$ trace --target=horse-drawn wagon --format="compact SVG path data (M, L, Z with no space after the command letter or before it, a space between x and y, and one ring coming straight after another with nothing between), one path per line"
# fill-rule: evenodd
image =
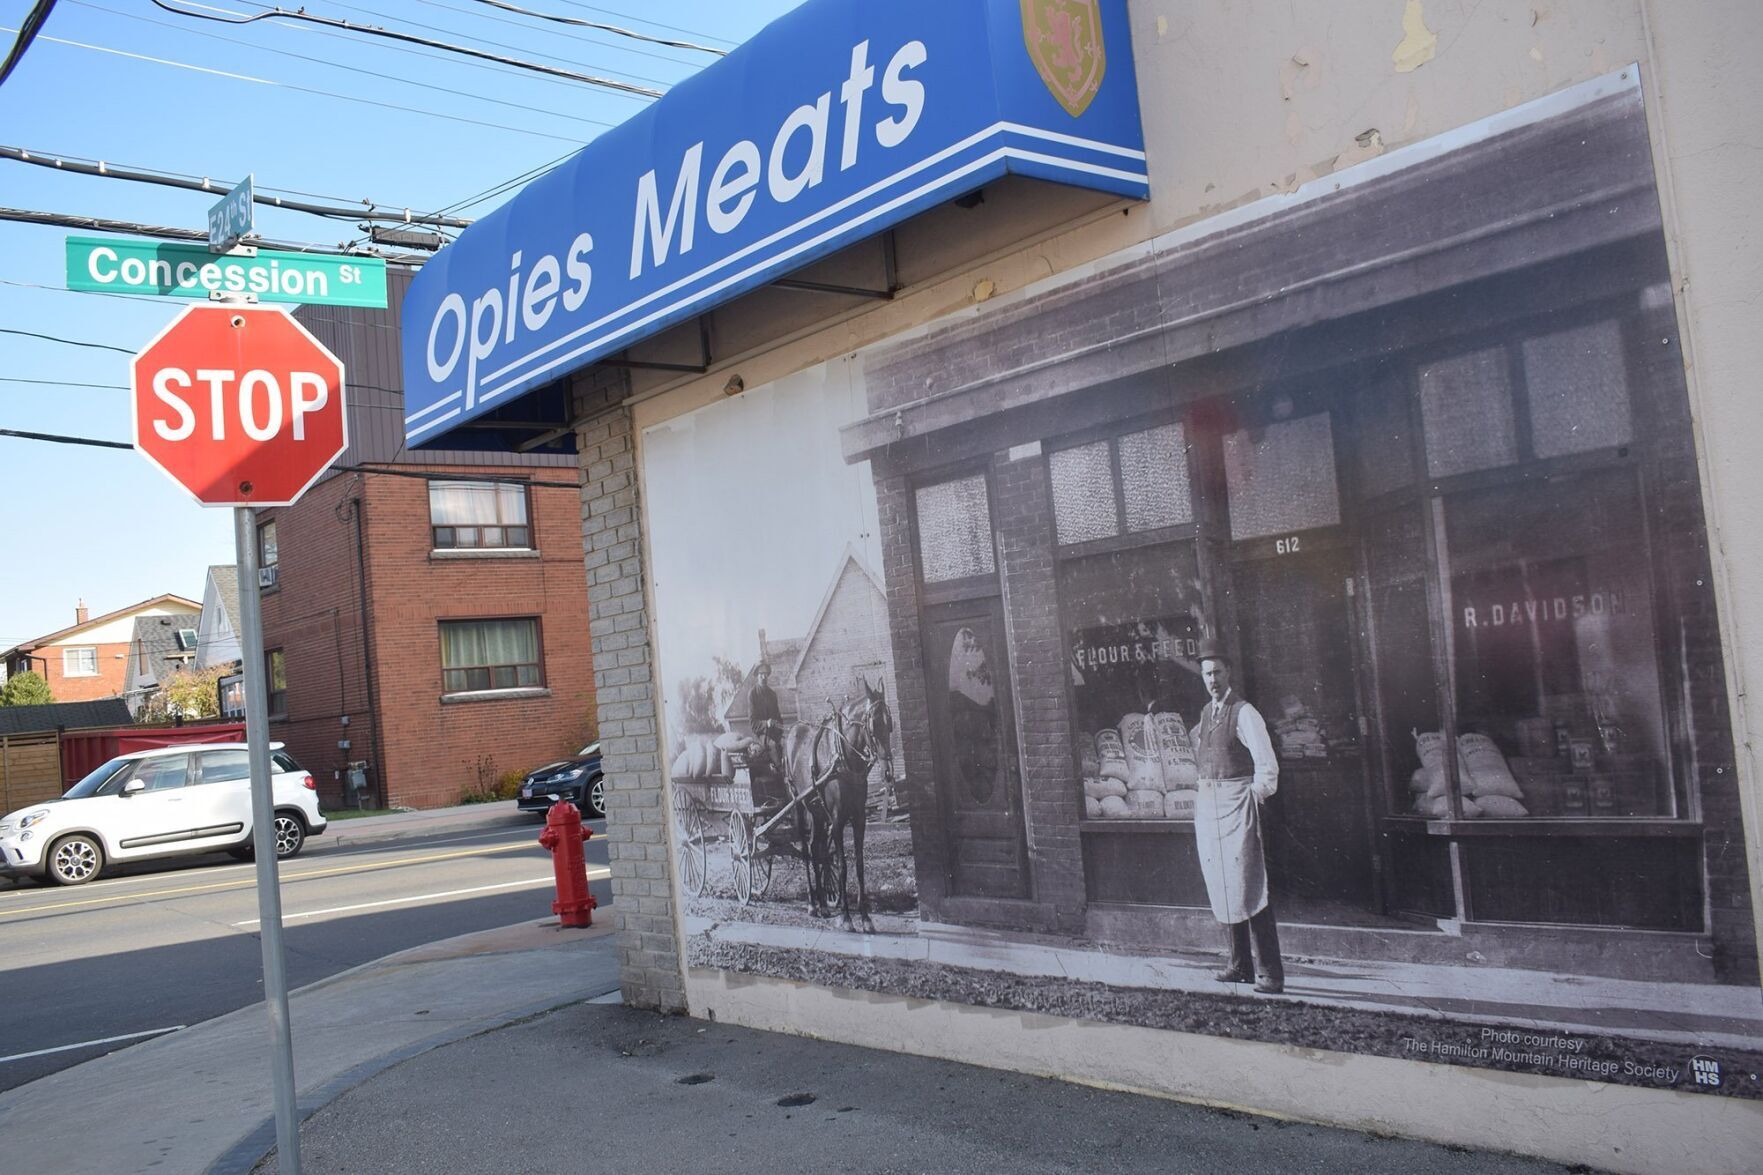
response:
M763 897L769 888L776 860L781 856L806 862L808 853L807 816L803 809L813 793L792 797L781 775L762 751L740 748L726 750L722 757L726 773L673 780L675 814L681 845L681 880L690 896L701 896L708 882L710 845L727 843L735 897L744 905Z
M846 871L845 832L850 829L856 871L857 915L865 931L871 931L863 857L869 773L879 766L890 792L895 779L890 744L894 722L883 695L864 681L864 697L843 705L833 704L827 717L817 724L797 723L782 732L782 762L759 740L723 735L713 760L703 742L680 755L686 771L675 770L672 784L682 886L691 897L701 896L707 886L711 845L727 842L735 896L744 906L768 892L778 857L802 861L811 912L829 918L836 906L846 929L854 928Z

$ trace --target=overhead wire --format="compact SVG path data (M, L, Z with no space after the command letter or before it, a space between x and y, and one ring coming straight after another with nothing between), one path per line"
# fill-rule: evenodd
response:
M43 34L41 40L219 77L429 117L542 138L579 144L580 140L561 135L392 103L202 66ZM0 27L0 32L11 32L16 30Z
M573 26L593 29L640 41L678 49L702 52L718 56L726 55L727 51L693 42L664 38L605 23L541 12L521 7L499 0L476 0L481 4L537 19ZM420 2L460 12L470 11L433 0L420 0ZM587 37L576 37L588 43L606 45L610 43ZM488 18L525 28L531 27L503 18ZM629 52L639 52L624 46L611 46ZM644 54L666 60L677 60L654 54Z
M193 11L159 0L149 0L157 7L174 15L226 24L242 25L264 20L308 22L431 47L576 81L620 93L647 98L659 98L663 91L620 81L615 79L503 56L465 46L377 26L369 26L308 12L303 9L293 11L276 8L255 15L230 18Z
M120 16L187 34L251 48L260 51L396 83L447 94L471 100L605 128L617 125L608 121L555 111L544 107L511 101L483 94L416 80L380 70L365 68L257 43L221 33L189 27L143 14L125 12L85 0L66 0L71 4ZM446 60L442 55L408 50L424 57ZM399 46L375 46L379 48L406 48ZM546 79L566 84L560 79Z
M189 229L172 226L159 226L84 215L0 207L0 220L63 227L81 228L93 231L155 237L177 241L208 242L207 230ZM428 258L419 254L387 253L365 248L353 249L342 246L330 246L270 240L252 234L243 239L243 243L255 247L309 254L381 258L389 263L419 266Z
M135 446L131 443L72 435L0 428L0 436L62 444L113 449L133 450ZM339 463L327 467L327 471L380 475L430 481L457 481L462 476L456 472L443 473L385 468L381 466ZM480 476L474 474L472 480L491 482L504 482L534 488L582 489L578 482L563 482L511 477L486 473Z
M732 47L737 43L727 39L708 35L694 30L674 26L636 15L603 8L574 0L560 0L560 2L572 7L626 20L632 20L658 28L709 41L719 41Z
M112 351L130 355L135 354L135 349L96 342L71 339L61 336L8 327L0 327L0 334L28 337L80 348Z
M111 390L131 390L128 385L96 383L61 380L53 380L0 376L0 382L13 383Z
M397 23L427 32L439 33L557 63L599 70L627 78L665 86L672 83L665 80L636 74L628 70L602 66L535 50L457 29L439 26L345 0L325 0L331 6ZM496 21L552 38L560 34L531 26L433 0L414 0L418 3L484 20ZM563 37L599 47L688 67L688 63L671 56L615 45L579 34L563 33ZM263 8L274 8L258 0L232 0ZM208 5L179 0L191 6L213 9Z
M79 175L158 185L223 195L234 187L233 182L183 179L132 169L102 161L87 163L29 151L18 147L0 144L0 158ZM286 210L333 218L360 219L397 224L426 224L439 221L438 227L464 228L471 223L463 218L414 214L406 207L401 216L395 211L379 211L379 206L367 200L358 209L344 205L328 206L284 199L266 192L252 197L255 203Z
M324 27L303 24L292 26L295 31L333 39L356 46L367 45L381 51L395 52L511 77L518 77L528 82L567 88L573 93L579 93L572 82L546 75L530 75L509 67L482 61L429 51L398 43L390 43ZM182 0L185 7L238 16L236 10L216 7L193 0ZM255 0L234 0L241 3L250 3L256 7L266 7Z
M14 42L4 60L0 62L0 85L4 84L21 61L45 23L57 0L38 0L22 21Z

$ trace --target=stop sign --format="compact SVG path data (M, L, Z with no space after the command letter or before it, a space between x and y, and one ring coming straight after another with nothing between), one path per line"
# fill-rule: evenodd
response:
M347 447L343 364L284 309L276 307L200 304L188 307L131 361L135 448L206 506L271 506L292 504Z

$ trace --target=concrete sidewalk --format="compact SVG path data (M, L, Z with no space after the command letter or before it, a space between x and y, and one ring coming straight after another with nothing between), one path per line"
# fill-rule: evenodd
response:
M1560 1171L1550 1164L1214 1110L941 1061L626 1009L616 1001L616 957L608 909L591 931L567 931L548 920L460 938L391 956L300 990L291 997L304 1170L473 1173L602 1169L628 1173L789 1167L847 1172L968 1171L1213 1171L1253 1164L1280 1171L1427 1173ZM0 1164L8 1171L229 1173L275 1169L266 1013L257 1005L0 1094Z
M0 1169L66 1173L245 1171L274 1144L268 1020L262 1003L148 1042L129 1047L0 1094ZM563 930L552 919L433 944L353 969L294 992L290 998L297 1084L302 1112L310 1112L384 1067L431 1048L616 989L616 958L611 949L611 911L602 910L593 930Z

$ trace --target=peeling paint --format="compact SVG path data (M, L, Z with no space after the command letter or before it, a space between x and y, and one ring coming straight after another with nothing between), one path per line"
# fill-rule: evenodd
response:
M1438 40L1437 35L1425 26L1422 0L1408 0L1404 12L1402 21L1404 36L1392 54L1395 71L1401 73L1411 72L1435 56Z
M1533 46L1529 51L1529 57L1533 60L1539 63L1543 62L1545 58L1541 48L1537 46Z
M1354 145L1335 157L1329 170L1336 171L1376 157L1384 153L1385 147L1380 131L1375 127L1355 136Z
M1156 18L1156 31L1158 39L1161 40L1167 35L1168 29L1168 22L1166 16L1160 15Z
M993 297L997 289L996 283L990 279L983 279L975 284L972 291L972 300L976 303L982 303Z

